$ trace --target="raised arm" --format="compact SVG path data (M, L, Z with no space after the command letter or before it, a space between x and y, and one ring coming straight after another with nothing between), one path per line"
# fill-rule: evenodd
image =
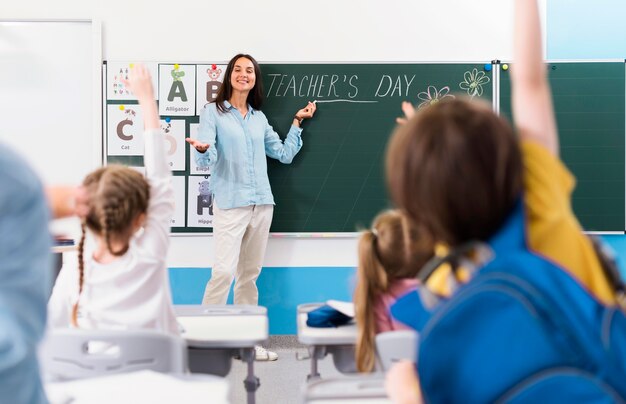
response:
M541 30L537 0L515 0L514 43L514 63L511 71L512 93L512 107L515 126L522 140L531 140L541 144L557 157L559 152L558 136L554 114L551 95L545 66L543 62L542 49Z
M144 116L144 140L145 144L144 163L146 170L146 176L150 184L150 199L144 231L138 239L138 244L157 257L165 258L165 253L169 244L170 221L174 211L174 193L171 183L171 171L166 161L165 142L160 127L160 122L149 70L144 65L136 65L131 69L129 81L125 83L131 90L138 100Z
M156 176L160 177L169 176L171 173L166 161L162 137L160 131L160 122L149 70L144 65L138 64L131 69L130 80L124 83L131 90L138 100L140 106L144 117L145 145L144 163L148 177Z

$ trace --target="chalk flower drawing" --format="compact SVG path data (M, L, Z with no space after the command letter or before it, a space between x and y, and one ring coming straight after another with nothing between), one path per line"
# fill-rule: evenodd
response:
M421 101L417 108L423 108L423 107L435 104L447 97L454 98L454 95L449 94L450 88L446 86L438 90L433 86L428 86L427 91L418 93L418 97Z
M468 95L472 97L477 96L482 96L483 92L482 86L490 82L489 77L483 71L479 71L475 68L471 71L464 72L464 81L459 84L460 88L466 91Z

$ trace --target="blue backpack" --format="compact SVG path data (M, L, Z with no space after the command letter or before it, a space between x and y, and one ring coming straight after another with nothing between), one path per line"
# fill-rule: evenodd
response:
M561 268L528 250L525 243L523 207L520 202L500 231L489 243L492 259L477 271L469 283L460 287L450 299L431 307L423 290L410 293L400 298L392 308L392 316L420 332L417 365L424 401L433 403L542 402L623 402L626 395L626 317L618 307L605 307Z

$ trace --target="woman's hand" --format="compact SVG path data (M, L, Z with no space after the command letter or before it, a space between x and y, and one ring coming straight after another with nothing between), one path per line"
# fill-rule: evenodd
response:
M415 113L415 109L413 105L407 101L403 101L401 107L404 114L404 117L399 117L395 119L397 123L402 125L406 123Z
M185 140L200 153L204 153L209 149L210 145L206 143L201 142L196 139L190 138L186 138Z
M308 102L307 106L299 110L295 115L295 119L299 121L312 118L316 110L316 103L314 102Z

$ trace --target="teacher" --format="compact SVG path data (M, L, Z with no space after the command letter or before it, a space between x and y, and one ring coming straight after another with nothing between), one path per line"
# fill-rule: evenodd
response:
M206 106L200 116L200 124L197 139L186 139L196 150L196 161L199 166L211 168L210 191L214 194L213 223L215 246L215 260L210 281L206 285L202 304L225 304L234 277L234 303L258 305L258 292L256 282L261 270L273 215L274 201L268 177L266 155L288 165L302 147L301 126L303 120L313 117L317 106L310 102L295 114L289 131L283 143L261 110L263 92L259 65L251 55L238 54L228 62L223 82L214 101Z

